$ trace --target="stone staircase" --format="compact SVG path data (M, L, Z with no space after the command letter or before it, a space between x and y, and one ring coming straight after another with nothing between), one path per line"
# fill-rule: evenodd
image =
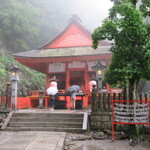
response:
M50 131L65 132L76 133L80 133L87 130L88 116L88 114L86 113L79 114L75 113L20 113L14 112L13 115L12 113L10 118L9 116L9 121L6 122L8 122L5 129L7 131Z

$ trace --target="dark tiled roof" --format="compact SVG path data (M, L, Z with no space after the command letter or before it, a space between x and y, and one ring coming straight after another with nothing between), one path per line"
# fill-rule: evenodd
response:
M13 55L13 56L20 57L27 57L42 58L47 57L51 58L58 57L65 57L78 56L82 56L97 55L106 54L110 53L109 50L111 46L100 46L96 49L95 50L90 46L88 47L78 47L56 48L36 50L33 50L25 52L14 54Z

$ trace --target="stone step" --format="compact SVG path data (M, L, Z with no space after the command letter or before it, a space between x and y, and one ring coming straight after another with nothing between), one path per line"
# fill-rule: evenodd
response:
M38 122L44 122L42 121L47 122L63 122L61 121L70 122L78 122L82 123L83 121L83 117L81 118L74 118L62 117L64 118L60 117L22 117L18 116L20 117L13 117L11 118L11 122L29 122L27 121L37 122L38 119Z
M16 113L15 111L11 117L11 118L5 129L7 131L50 131L67 132L76 133L80 133L87 130L87 113L78 114L78 113L38 113Z
M55 132L53 131L58 132L63 132L78 133L83 133L84 131L80 128L67 128L53 127L42 127L44 128L40 127L7 127L6 130L9 131L17 132L18 131L51 131Z
M60 127L65 128L63 127L72 128L80 128L81 130L82 126L82 123L74 122L69 122L71 123L67 122L69 123L63 122L58 122L60 123L56 122L10 122L8 125L8 126L13 127Z
M68 113L70 114L66 113L14 113L14 115L12 116L17 117L56 117L54 118L58 117L62 117L62 118L67 116L69 118L83 118L83 114L74 114Z

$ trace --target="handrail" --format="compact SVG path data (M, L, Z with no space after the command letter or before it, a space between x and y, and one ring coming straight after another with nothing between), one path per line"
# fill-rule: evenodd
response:
M13 115L14 112L13 111L9 113L6 119L1 128L1 130L5 130L5 129L7 126L10 120Z

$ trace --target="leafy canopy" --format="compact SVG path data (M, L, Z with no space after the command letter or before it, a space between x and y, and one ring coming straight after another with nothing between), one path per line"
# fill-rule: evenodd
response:
M116 0L112 9L110 9L108 18L105 19L101 27L99 27L95 29L93 34L92 35L93 43L92 47L96 49L100 40L106 40L104 39L112 40L114 43L110 50L112 53L112 61L104 76L104 80L111 85L124 85L124 86L128 83L132 83L136 82L138 83L141 78L147 79L150 80L150 75L149 77L150 71L150 37L149 33L150 25L146 24L143 23L143 18L141 14L137 9L136 11L135 5L129 0Z
M150 16L150 8L149 10L150 6L150 1L148 0L141 0L142 2L142 4L140 6L140 10L142 13L144 17Z
M19 63L14 62L14 59L10 56L2 56L0 52L0 83L0 96L4 93L6 88L6 84L7 82L11 82L10 79L9 75L9 71L6 69L8 68L13 64L19 65L18 66L20 70L19 75L20 73L20 81L18 83L18 96L27 96L27 92L30 90L44 90L45 88L45 75L36 71L32 70L27 67L24 66Z
M39 10L36 8L32 7L32 6L30 3L26 2L23 3L22 1L14 0L2 0L0 7L0 40L2 44L1 47L5 47L5 49L9 50L13 50L14 52L18 50L27 50L29 45L33 42L30 41L34 41L34 38L38 35L39 29Z
M48 41L61 30L66 23L70 17L74 12L70 6L73 5L73 1L57 0L5 0L0 0L0 49L2 49L10 53L14 53L24 51L31 49L34 49L40 47Z

